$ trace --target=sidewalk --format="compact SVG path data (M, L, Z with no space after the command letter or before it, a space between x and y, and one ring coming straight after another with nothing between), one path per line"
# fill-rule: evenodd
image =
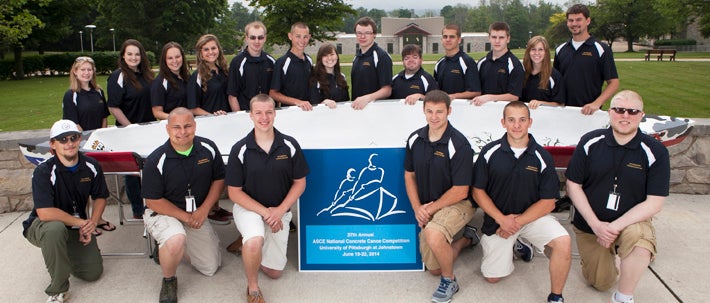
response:
M663 210L654 220L657 231L659 256L644 275L637 290L635 302L704 302L707 298L707 283L710 279L710 263L704 254L710 246L710 196L672 194L667 200ZM425 272L298 272L297 233L292 233L288 252L289 260L282 279L273 281L260 274L260 284L267 302L428 302L440 279ZM530 264L515 260L515 272L497 284L486 284L480 272L481 249L477 246L474 251L464 250L454 266L461 289L452 302L543 302L549 291L547 259L538 253ZM0 298L13 302L45 302L46 296L43 291L49 281L40 250L27 242L21 235L21 222L27 218L28 212L0 213L0 243L4 243L0 256ZM104 275L99 281L88 283L71 277L71 302L157 302L161 275L160 267L147 257L104 257ZM179 302L245 302L246 282L240 257L223 250L222 267L214 277L204 277L184 262L178 269ZM103 251L142 251L145 241L140 236L143 230L142 225L125 225L112 232L106 232L98 239ZM578 257L573 257L572 267L564 293L567 302L608 302L611 292L598 292L584 284ZM215 226L221 240L221 246L225 247L236 238L236 230L233 224ZM105 218L117 224L117 206L108 206ZM473 220L479 226L483 218L480 209ZM231 202L223 199L219 204L231 210ZM567 213L559 213L558 218L567 219ZM569 228L569 222L562 221Z

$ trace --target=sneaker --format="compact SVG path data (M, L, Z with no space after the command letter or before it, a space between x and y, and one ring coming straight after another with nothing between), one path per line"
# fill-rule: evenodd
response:
M613 294L612 292L611 298L609 302L612 303L634 303L634 299L632 298L626 301L625 302L616 300L615 294L617 293L615 291Z
M216 212L216 213L229 219L233 219L233 213L223 208L219 207L219 208Z
M69 296L68 292L64 292L64 293L57 294L55 295L49 296L46 302L49 303L62 303L68 300Z
M260 290L258 291L256 291L250 292L248 288L247 289L247 302L250 303L265 303L265 301L262 294Z
M208 216L209 221L213 224L221 225L225 225L229 224L231 219L226 213L220 211L222 210L226 212L229 212L225 210L220 208L220 210L218 211L211 212Z
M548 295L547 302L550 303L564 303L564 298L560 295L555 295L551 293L551 294Z
M534 255L533 250L533 246L530 244L521 240L522 239L518 238L515 243L514 248L514 255L526 262L531 262L533 258Z
M440 283L437 289L432 296L432 302L439 303L446 303L451 302L453 295L458 292L459 288L458 284L455 278L452 280L443 276L441 276Z
M477 233L477 229L474 227L469 225L465 225L463 233L463 237L464 237L468 238L471 242L468 246L472 249L480 242L480 238Z
M159 300L160 303L178 303L177 294L177 277L173 277L171 278L163 278L162 282L162 286L160 291Z

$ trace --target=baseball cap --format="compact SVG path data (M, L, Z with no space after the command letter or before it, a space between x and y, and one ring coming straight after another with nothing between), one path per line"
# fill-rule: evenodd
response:
M52 127L50 131L50 140L64 137L69 135L76 134L81 134L76 125L77 124L70 120L60 120L55 122Z

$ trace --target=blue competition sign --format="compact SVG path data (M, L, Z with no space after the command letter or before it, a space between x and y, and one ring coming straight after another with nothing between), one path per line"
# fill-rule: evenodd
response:
M299 266L302 271L355 270L381 271L398 270L423 270L417 237L419 229L406 193L403 175L404 148L369 148L365 149L305 149L304 153L310 168L306 190L299 200Z

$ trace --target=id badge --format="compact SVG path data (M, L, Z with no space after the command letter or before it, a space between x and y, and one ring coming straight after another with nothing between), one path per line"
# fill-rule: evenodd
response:
M191 195L187 195L186 194L185 199L186 212L190 213L195 211L196 209L195 197Z
M610 210L617 211L618 209L620 198L619 193L609 192L608 200L607 203L606 208Z

